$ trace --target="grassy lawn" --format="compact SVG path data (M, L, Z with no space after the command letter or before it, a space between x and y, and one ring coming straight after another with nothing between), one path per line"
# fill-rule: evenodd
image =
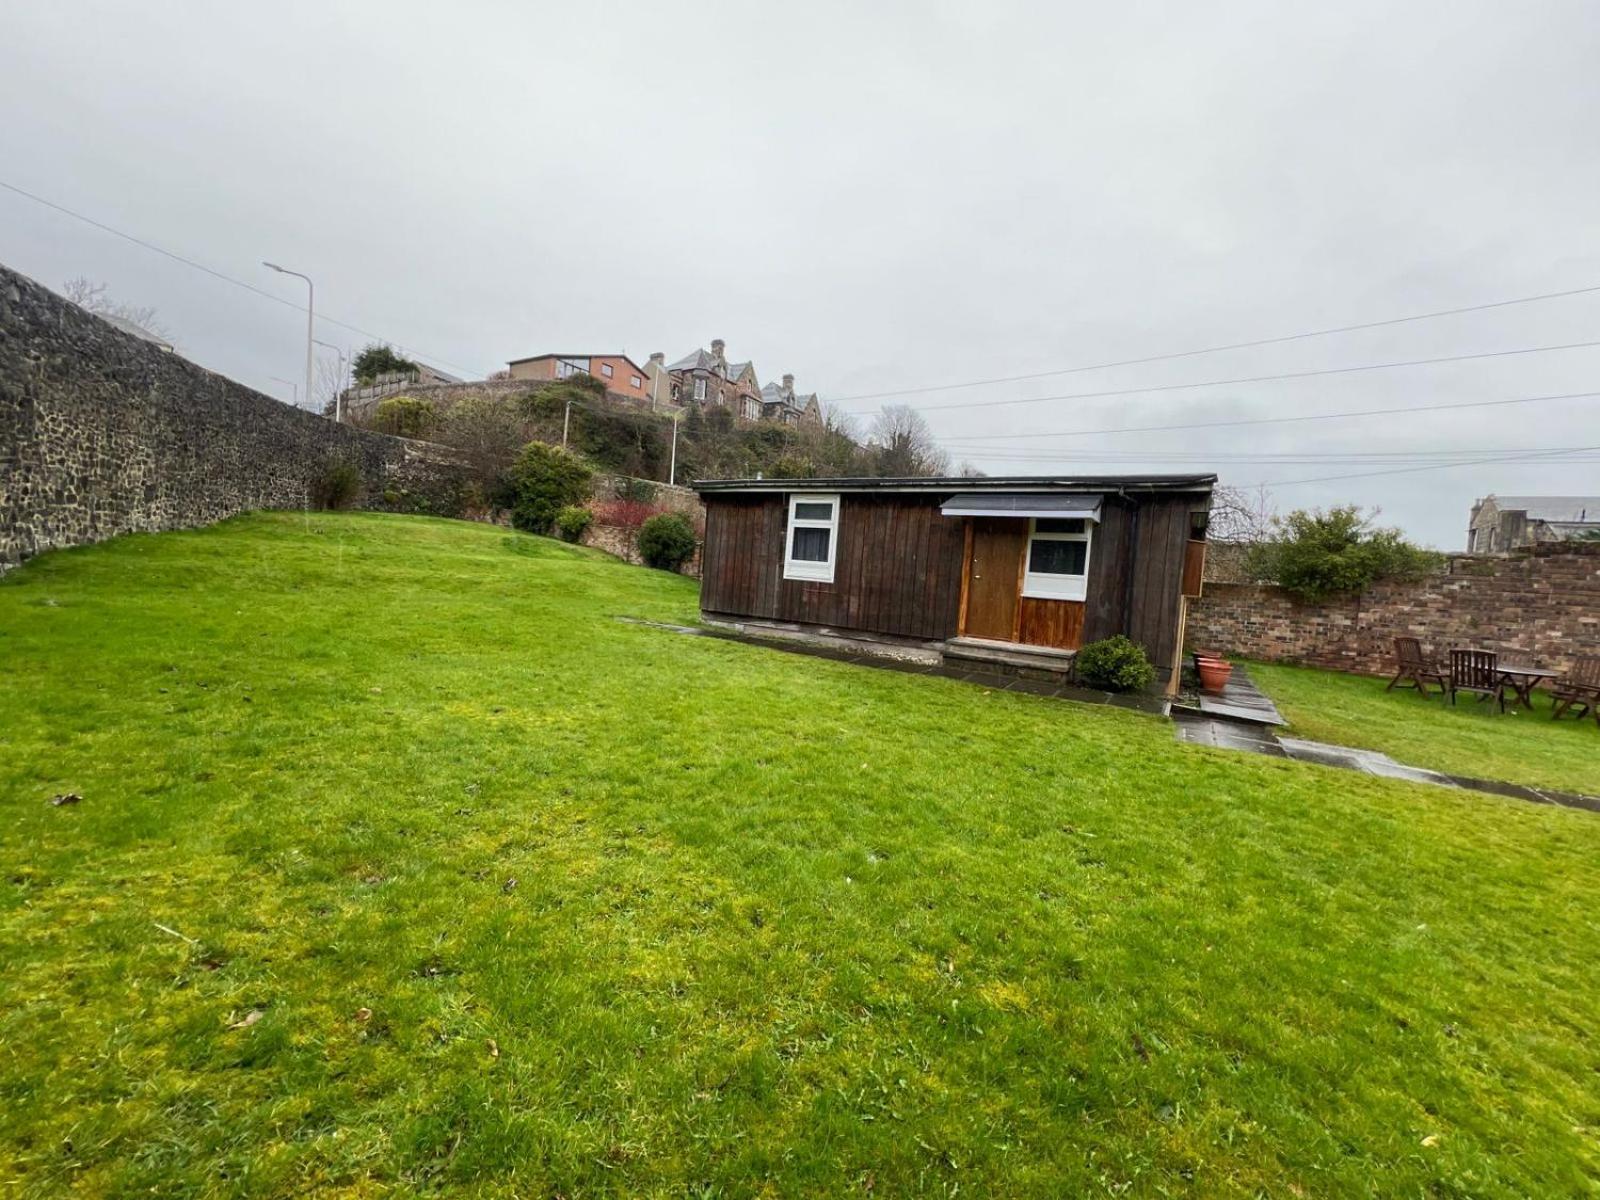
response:
M1534 710L1510 709L1502 716L1494 703L1462 694L1454 707L1441 697L1425 700L1410 688L1386 692L1387 680L1302 667L1253 663L1247 666L1256 682L1277 704L1295 736L1342 745L1379 750L1406 764L1464 776L1553 788L1594 796L1600 794L1600 730L1591 719L1551 721L1551 700L1536 692Z
M612 614L682 621L696 612L692 582L483 526L372 515L270 515L46 556L0 582L0 1195L903 1196L1573 1196L1600 1188L1600 818L1177 743L1164 721L622 624Z

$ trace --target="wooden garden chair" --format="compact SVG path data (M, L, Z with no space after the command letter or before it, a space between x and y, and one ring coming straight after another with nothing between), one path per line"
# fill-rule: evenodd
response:
M1505 711L1505 681L1498 669L1498 654L1493 651L1465 649L1451 649L1448 688L1450 704L1455 705L1457 693L1461 691L1477 694L1480 701L1492 697L1498 701L1501 713Z
M1554 701L1553 718L1557 719L1576 706L1575 716L1581 718L1587 714L1600 726L1600 655L1585 655L1576 657L1570 670L1553 684L1551 695Z
M1437 683L1443 696L1448 689L1447 676L1439 666L1425 656L1420 641L1414 637L1396 637L1394 641L1396 657L1396 673L1386 690L1394 690L1397 686L1413 687L1424 696L1430 695L1428 683Z

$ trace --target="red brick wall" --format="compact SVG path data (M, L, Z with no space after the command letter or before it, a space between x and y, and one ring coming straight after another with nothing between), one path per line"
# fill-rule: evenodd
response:
M1409 583L1382 583L1355 598L1303 605L1273 585L1205 583L1203 596L1189 605L1186 646L1270 661L1289 661L1367 674L1383 674L1391 669L1394 636L1416 635L1430 653L1442 656L1452 645L1494 648L1505 656L1563 670L1578 653L1600 654L1600 544L1543 545L1505 556L1464 556L1451 559L1448 573Z

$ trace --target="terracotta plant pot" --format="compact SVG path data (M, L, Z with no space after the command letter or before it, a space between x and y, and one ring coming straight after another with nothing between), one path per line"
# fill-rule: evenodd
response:
M1203 656L1196 661L1202 690L1215 694L1222 693L1231 675L1233 665L1225 660Z

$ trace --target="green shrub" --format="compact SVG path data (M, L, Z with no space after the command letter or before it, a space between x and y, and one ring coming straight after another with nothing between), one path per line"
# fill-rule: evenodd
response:
M594 520L594 514L590 509L578 506L565 506L556 515L555 525L558 535L564 540L570 542L578 542Z
M403 357L386 344L370 344L355 356L352 366L353 373L358 384L369 385L380 375L414 373L418 370L417 363Z
M1252 548L1249 562L1251 573L1258 579L1275 582L1301 600L1316 602L1333 596L1355 594L1381 579L1416 579L1437 570L1443 556L1407 542L1399 530L1373 528L1371 517L1352 505L1320 510L1298 510L1274 521L1274 538Z
M649 504L656 500L657 488L653 482L624 476L618 483L616 489L616 500Z
M1087 685L1104 691L1121 692L1143 690L1155 680L1156 670L1141 647L1121 634L1085 646L1077 652L1074 664L1077 678Z
M373 427L379 431L402 437L418 438L431 431L437 423L437 411L433 403L427 399L401 395L384 399L377 405L373 415Z
M589 495L592 478L591 469L574 455L557 447L538 442L530 442L523 448L507 474L512 523L517 528L536 533L550 533L562 508L577 505Z
M330 461L311 479L308 490L308 501L312 507L324 510L341 510L351 508L363 490L363 480L359 468L349 461Z
M646 520L640 528L638 543L640 554L648 566L676 572L693 554L695 549L695 532L692 524L685 516L675 513L661 513Z

